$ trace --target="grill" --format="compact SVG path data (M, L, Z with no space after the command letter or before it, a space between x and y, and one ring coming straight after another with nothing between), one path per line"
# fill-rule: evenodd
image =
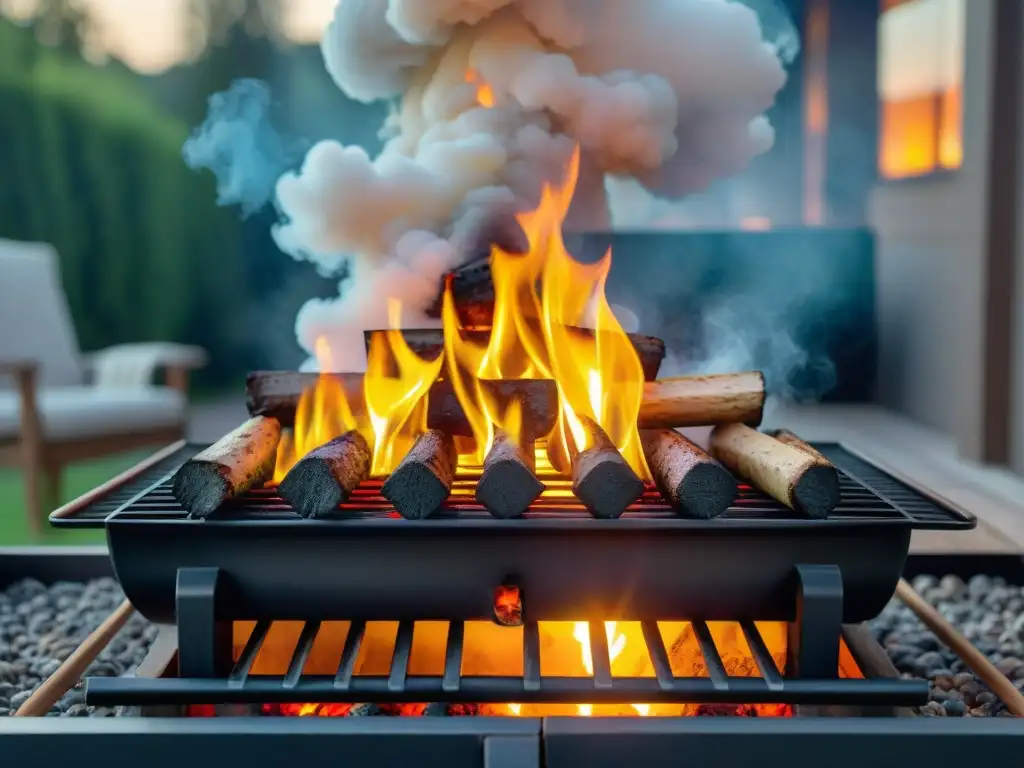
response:
M914 528L971 528L974 519L880 470L841 444L816 445L840 470L842 502L827 520L803 519L754 488L743 486L733 506L718 519L681 519L652 487L617 520L594 519L571 495L567 480L542 475L547 490L520 520L496 519L472 499L479 468L462 467L446 507L429 520L403 520L380 495L380 481L364 481L334 519L302 519L271 488L248 492L203 521L190 518L169 492L173 471L205 446L185 444L93 503L59 511L52 520L57 526L105 526L115 570L130 601L151 620L178 625L178 676L158 679L90 679L86 687L90 703L131 705L290 702L621 703L626 701L747 704L908 705L926 701L927 685L911 680L849 678L838 673L843 623L858 623L876 615L894 592ZM521 624L521 674L492 677L462 673L467 622L495 620L497 592L512 590ZM592 673L585 677L541 675L539 621L575 621L589 619ZM639 621L653 677L614 677L602 621ZM690 621L707 675L674 676L657 622ZM443 673L433 675L409 674L413 640L421 621L448 621ZM283 675L252 674L252 667L274 621L304 621ZM754 677L729 676L706 622L738 622L758 671ZM399 623L387 674L353 674L368 622ZM305 665L325 622L351 621L335 674L305 674ZM788 622L787 657L782 665L772 658L755 621ZM235 659L230 636L234 621L258 622L243 652Z

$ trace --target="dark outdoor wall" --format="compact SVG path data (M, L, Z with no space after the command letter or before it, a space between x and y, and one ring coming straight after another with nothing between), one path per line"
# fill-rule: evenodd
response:
M607 290L611 302L626 306L639 316L640 331L663 337L673 355L677 373L701 370L703 362L716 358L728 368L722 345L749 353L749 361L767 373L771 390L834 402L865 402L873 400L877 351L875 316L874 237L867 229L798 229L761 232L640 232L593 233L569 246L582 259L598 258L610 245L614 252ZM821 371L824 360L834 365L834 385L830 389Z

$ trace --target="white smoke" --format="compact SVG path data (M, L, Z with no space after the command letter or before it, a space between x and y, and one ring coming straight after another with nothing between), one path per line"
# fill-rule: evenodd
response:
M543 184L558 181L576 144L581 150L580 182L567 225L576 229L607 228L610 218L604 180L610 176L634 178L652 193L673 199L702 190L715 180L736 173L773 144L774 133L764 115L786 78L778 41L767 40L757 14L746 5L725 0L341 0L321 45L327 69L345 94L362 101L399 100L383 131L389 140L373 160L362 149L325 141L311 149L301 170L278 181L277 198L284 219L275 236L282 249L328 272L349 269L336 300L310 302L297 317L298 342L311 353L318 335L331 341L334 365L355 370L364 363L362 330L383 326L389 297L402 300L406 323L423 323L422 311L436 295L442 274L465 257L464 246L487 218L534 206ZM480 106L476 91L482 81L493 91L494 107Z

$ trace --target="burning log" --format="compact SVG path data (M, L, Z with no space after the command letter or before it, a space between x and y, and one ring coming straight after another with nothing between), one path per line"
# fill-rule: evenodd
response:
M640 434L646 461L660 492L676 511L687 516L703 519L710 519L723 513L735 500L737 489L737 481L724 467L682 435L672 430L643 430Z
M371 461L371 450L365 438L356 431L351 431L313 450L295 464L280 485L279 492L298 514L306 518L326 517L337 512L339 505L344 502L369 472Z
M321 374L293 372L253 372L246 378L247 405L250 415L265 415L275 418L284 426L293 426L298 404L303 393L315 386ZM501 380L482 382L482 386L488 390L498 408L504 412L513 401L518 401L522 410L522 421L527 439L546 435L554 426L558 410L558 397L555 382L548 380ZM452 436L472 437L473 432L450 380L438 380L432 386L429 393L427 424L429 428L441 430ZM364 408L363 373L331 373L325 374L340 384L353 411L358 412Z
M277 447L281 432L281 425L276 418L265 416L255 416L185 463L174 476L172 487L173 495L192 517L205 518L219 508L222 503L264 483L271 476L275 464Z
M665 355L665 344L660 338L636 334L627 334L640 359L646 381L655 380ZM402 336L406 343L419 357L432 361L444 352L444 331L440 328L428 328L426 329L402 329ZM487 345L491 332L489 328L474 328L463 329L460 334L463 339L481 346ZM590 328L568 327L569 334L583 338L593 338L596 332ZM383 330L371 330L363 332L368 352L374 335L388 333Z
M728 467L783 504L812 518L823 519L840 503L840 492L838 474L834 466L822 457L794 447L742 424L718 426L711 434L711 453Z
M765 384L763 374L756 371L704 376L688 376L662 379L646 383L637 425L642 429L674 428L737 423L757 426L761 423L765 399Z
M587 433L589 447L579 451L572 439L568 440L570 447L573 484L573 493L595 517L608 519L617 518L644 493L644 484L625 460L600 426L588 418L581 418L580 422Z
M475 495L476 500L498 518L512 518L521 516L540 495L545 487L535 475L535 456L533 441L519 441L498 429L493 444L483 463L483 470L477 485Z
M435 513L449 496L454 478L457 462L457 455L452 437L440 430L432 429L421 434L410 450L382 486L381 493L403 517L415 520L424 519Z

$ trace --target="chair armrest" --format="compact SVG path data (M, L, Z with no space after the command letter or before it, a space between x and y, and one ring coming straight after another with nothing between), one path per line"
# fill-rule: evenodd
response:
M111 347L86 355L85 363L91 374L93 384L98 387L143 387L152 384L156 373L161 368L164 372L165 384L186 393L189 372L204 367L208 360L207 352L200 347L164 342L123 344Z
M36 447L42 440L42 424L37 405L37 387L38 365L35 361L25 360L6 360L0 359L0 376L10 376L14 378L20 401L20 433L22 441L32 447Z

